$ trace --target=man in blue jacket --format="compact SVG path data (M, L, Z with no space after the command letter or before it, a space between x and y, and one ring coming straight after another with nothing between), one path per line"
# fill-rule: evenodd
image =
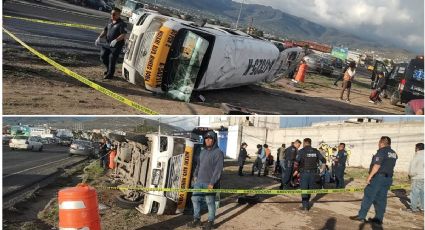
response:
M219 188L219 183L223 169L224 159L224 155L218 146L216 133L213 131L209 131L204 138L204 148L201 152L194 174L195 185L194 186L195 189L212 189ZM203 229L212 229L215 217L216 208L215 203L215 193L193 193L191 200L192 200L194 212L194 220L188 224L188 227L196 227L201 226L200 216L202 196L204 196L208 207L208 222L203 227Z

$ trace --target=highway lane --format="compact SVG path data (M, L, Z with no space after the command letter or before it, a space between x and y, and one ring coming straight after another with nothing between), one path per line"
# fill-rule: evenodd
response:
M3 172L2 176L3 182L3 194L12 192L21 189L21 188L34 183L56 172L58 168L64 168L75 163L86 159L86 157L80 156L76 156L68 157L68 147L52 144L50 145L45 145L42 152L19 150L12 151L7 145L3 145Z

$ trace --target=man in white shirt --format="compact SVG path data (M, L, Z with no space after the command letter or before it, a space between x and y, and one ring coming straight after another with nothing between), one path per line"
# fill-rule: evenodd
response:
M351 103L350 98L351 85L356 73L356 64L353 60L351 63L350 61L349 67L344 74L343 81L343 87L340 96L340 100L344 100L343 97L345 90L347 90L347 97L346 101Z
M413 158L410 163L409 176L412 182L411 186L410 203L411 211L416 212L424 209L424 145L425 144L421 143L416 144L415 154Z

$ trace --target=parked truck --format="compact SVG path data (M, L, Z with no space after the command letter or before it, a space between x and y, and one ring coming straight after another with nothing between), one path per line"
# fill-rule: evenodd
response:
M291 48L281 52L272 42L251 36L240 31L214 25L202 25L158 14L146 12L134 26L128 44L123 66L123 77L128 81L134 84L140 83L149 91L166 94L172 98L188 102L193 91L220 89L234 87L261 82L268 82L276 80L276 75L283 69L288 72L291 68L286 65L296 66L302 57L303 48ZM296 52L297 60L287 62L292 52Z

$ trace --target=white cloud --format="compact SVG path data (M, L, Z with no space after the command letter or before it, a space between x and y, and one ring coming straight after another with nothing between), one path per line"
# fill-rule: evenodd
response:
M305 18L311 21L343 30L359 35L365 36L364 32L371 33L369 37L378 37L397 44L406 44L407 47L415 49L418 52L423 52L424 48L424 0L249 0L245 3L256 3L270 6L296 16Z

